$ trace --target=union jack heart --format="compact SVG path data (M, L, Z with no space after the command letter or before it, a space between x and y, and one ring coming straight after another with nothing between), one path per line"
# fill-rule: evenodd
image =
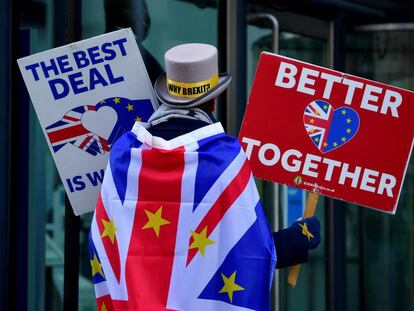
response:
M303 122L307 133L314 145L323 153L325 153L336 149L346 144L355 136L359 129L360 121L358 113L354 109L344 106L334 109L328 102L321 100L314 100L304 109Z
M144 99L132 100L121 97L111 97L100 101L96 104L78 106L68 111L61 119L47 127L46 131L54 153L56 153L68 144L78 148L93 156L100 154L104 154L110 151L111 147L116 140L126 132L130 130L136 121L141 121L146 122L154 111L150 99Z

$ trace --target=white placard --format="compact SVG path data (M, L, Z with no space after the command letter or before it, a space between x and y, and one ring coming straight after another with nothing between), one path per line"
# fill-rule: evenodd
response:
M155 109L157 104L151 83L131 29L123 29L106 34L60 47L19 59L18 63L42 128L75 214L79 215L94 210L108 158L108 154L112 145L122 134L131 129L135 121L146 121Z

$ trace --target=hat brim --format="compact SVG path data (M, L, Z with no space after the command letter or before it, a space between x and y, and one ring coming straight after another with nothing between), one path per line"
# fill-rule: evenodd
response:
M219 77L218 84L213 88L206 93L196 98L181 98L174 96L169 93L167 89L166 74L164 73L157 79L154 85L154 89L157 97L161 103L172 107L179 108L188 108L195 107L207 102L212 99L216 97L224 91L227 87L231 80L231 74L220 74Z

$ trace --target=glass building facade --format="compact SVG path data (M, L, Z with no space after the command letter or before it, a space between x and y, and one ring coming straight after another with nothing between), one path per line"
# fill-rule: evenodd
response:
M88 235L92 214L82 215L79 220L79 256L71 257L65 245L65 235L76 229L68 224L67 204L63 188L35 113L22 84L15 61L18 57L35 53L68 43L71 38L87 38L123 27L132 27L153 81L164 68L163 56L166 50L178 44L193 42L209 43L219 47L221 71L231 71L234 83L219 101L218 118L230 133L237 134L260 52L269 51L326 67L332 67L353 74L414 91L414 17L405 11L414 7L403 2L347 1L330 1L310 1L304 6L292 1L150 0L4 0L0 5L3 25L0 29L0 38L4 47L0 53L0 88L5 99L0 109L0 130L2 146L0 153L0 234L0 310L96 310L88 251ZM414 310L414 163L410 160L396 216L387 215L358 206L328 199L320 200L316 213L322 224L322 243L310 256L308 264L303 265L297 288L293 289L286 285L287 269L278 271L274 289L273 310L287 311L306 310L317 311ZM283 189L257 180L269 220L275 229L283 227ZM78 261L78 288L68 287L64 269ZM69 307L68 296L77 298L76 307Z

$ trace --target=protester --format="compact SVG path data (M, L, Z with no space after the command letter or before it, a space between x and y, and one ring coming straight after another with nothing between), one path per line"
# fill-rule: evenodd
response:
M212 76L218 71L216 48L210 45L190 44L184 44L171 49L165 54L165 64L167 73L160 76L155 85L155 92L162 105L149 120L150 126L148 130L151 134L169 140L207 125L217 122L212 113L215 109L215 99L227 86L231 79L230 75L222 75L222 84L214 90L210 84L209 91L198 93L201 87L200 82L195 83L196 87L192 90L193 85L188 88L194 95L184 95L190 93L179 83L174 83L173 79L177 81L202 81L193 76L196 72L207 77ZM273 234L277 256L277 269L306 262L308 258L308 250L316 248L320 242L320 226L319 221L315 216L293 224L290 228L278 231ZM202 58L206 49L211 50L212 57L209 63ZM200 57L193 62L190 55L196 53L193 57Z
M102 272L99 286L95 285L99 311L104 305L107 310L237 310L245 308L263 311L270 310L270 290L275 268L301 263L307 261L308 251L320 243L319 222L315 217L296 222L289 228L272 234L263 212L253 176L246 157L237 139L226 134L213 115L215 99L229 84L231 77L227 74L218 74L217 48L206 44L184 44L171 49L164 55L166 72L157 79L154 88L161 105L146 123L135 123L134 128L114 144L91 228L91 254L95 254L93 268ZM105 253L99 253L98 249L105 249Z

